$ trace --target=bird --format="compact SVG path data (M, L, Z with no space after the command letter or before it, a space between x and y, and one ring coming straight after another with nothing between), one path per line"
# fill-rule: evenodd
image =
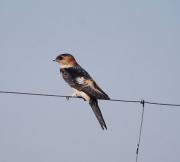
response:
M92 109L100 125L103 130L106 129L107 131L107 127L98 104L98 99L110 100L108 99L110 99L108 95L100 88L94 80L88 73L88 72L79 65L73 55L68 53L62 53L64 54L59 54L53 61L57 62L60 66L60 73L65 81L65 83L66 81L73 90L72 98L73 97L80 97L87 101Z

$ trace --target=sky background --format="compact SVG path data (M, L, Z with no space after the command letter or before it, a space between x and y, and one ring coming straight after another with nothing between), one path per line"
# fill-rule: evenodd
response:
M180 103L180 72L180 2L175 0L153 0L149 1L119 0L103 1L91 0L53 0L49 1L39 0L0 0L0 90L71 95L71 90L60 76L58 65L52 61L58 54L66 52L73 54L81 66L87 70L101 87L111 98L135 100L146 99L144 100L170 103ZM80 99L71 99L46 97L0 94L0 162L73 162L110 162L134 162L139 130L142 105L130 103L100 101L99 104L108 127L108 131L102 131L89 105ZM142 141L139 156L139 162L180 162L180 108L175 108L159 106L145 105L144 123L142 134Z

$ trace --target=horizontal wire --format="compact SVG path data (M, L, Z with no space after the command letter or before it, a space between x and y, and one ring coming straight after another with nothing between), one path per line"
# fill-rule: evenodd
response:
M55 97L68 98L66 99L73 98L80 98L82 97L78 97L63 95L51 94L37 93L25 92L9 91L0 91L1 94L10 94L25 95L40 96ZM106 101L110 101L120 102L133 103L138 103L142 104L142 101L143 101L144 104L158 105L163 106L178 106L176 107L180 106L180 104L171 104L167 103L153 102L142 100L130 100L116 99L110 99ZM105 99L99 99L102 100L107 100Z
M41 96L55 97L68 98L81 98L83 97L79 97L64 95L50 94L38 93L34 93L26 92L22 92L8 91L0 91L0 93L11 94L26 95ZM142 101L132 100L126 100L114 99L110 99L107 101L112 101L127 102L134 102L139 103ZM105 99L99 99L102 100L107 100Z
M146 104L156 105L165 106L180 106L180 104L173 104L165 103L151 102L145 101Z
M0 93L13 94L28 95L38 96L42 96L57 97L61 97L64 98L62 97L66 98L64 97L69 98L79 98L81 97L77 97L62 95L50 94L36 93L22 92L7 91L0 91Z

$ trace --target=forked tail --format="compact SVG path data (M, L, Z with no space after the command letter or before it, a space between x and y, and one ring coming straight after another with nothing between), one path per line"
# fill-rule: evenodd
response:
M93 111L101 126L104 131L104 128L107 129L107 127L102 115L101 111L98 105L98 100L93 98L92 100L91 98L89 103Z

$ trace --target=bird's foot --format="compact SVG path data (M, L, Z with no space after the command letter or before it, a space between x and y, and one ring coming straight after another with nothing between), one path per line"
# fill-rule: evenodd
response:
M76 93L74 93L70 96L66 96L67 101L69 101L69 99L75 97L73 98L78 97Z

